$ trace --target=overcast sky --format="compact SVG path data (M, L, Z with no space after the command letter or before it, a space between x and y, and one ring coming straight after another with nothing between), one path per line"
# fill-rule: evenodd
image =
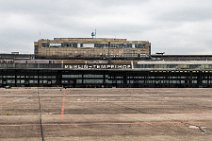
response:
M53 39L55 37L90 37L90 34L96 27L97 31L97 37L102 38L106 37L111 38L126 38L130 40L149 40L152 44L152 53L159 52L166 52L166 54L208 54L212 55L212 0L89 0L8 0L0 0L0 53L8 53L16 51L23 53L33 53L34 51L33 42L43 38Z

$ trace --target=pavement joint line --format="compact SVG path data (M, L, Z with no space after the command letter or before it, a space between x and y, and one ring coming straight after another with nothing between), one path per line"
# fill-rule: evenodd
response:
M38 94L37 92L38 97L39 111L40 111L39 114L39 121L40 123L39 122L40 127L41 137L42 141L45 141L43 129L42 120L42 111L41 102L39 88L38 90Z
M135 111L139 113L145 114L147 112L145 112L138 110L137 110L133 108L121 105L111 102L109 102L109 103L122 107L127 108L127 109Z
M206 133L206 130L201 126L196 125L188 123L189 122L180 122L183 124L187 126L190 126L197 127L200 132L205 133Z
M175 125L179 125L184 123L182 122L171 121L163 122L165 121L161 122L154 122L148 121L150 122L104 122L88 123L46 123L46 124L44 123L41 125L46 126L53 126L57 125L66 126L79 125L77 126L92 125L172 125L170 124ZM10 124L0 125L2 127L13 127L28 126L38 126L41 124L36 124L36 123L34 124Z

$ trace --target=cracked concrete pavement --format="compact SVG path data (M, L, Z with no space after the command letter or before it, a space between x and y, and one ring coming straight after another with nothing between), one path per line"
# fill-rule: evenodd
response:
M212 89L114 89L72 89L50 88L16 88L12 89L0 89L0 141L70 141L104 141L108 140L113 141L141 141L185 141L189 140L196 141L203 141L212 139Z

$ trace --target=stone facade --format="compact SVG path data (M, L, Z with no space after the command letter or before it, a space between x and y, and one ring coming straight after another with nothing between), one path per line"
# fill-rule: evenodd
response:
M150 56L151 54L151 46L150 42L146 41L128 41L125 39L115 39L101 38L103 39L97 38L99 39L93 38L95 39L89 38L55 38L54 40L42 39L36 42L35 43L35 56L38 58L81 58L86 57L84 58L107 57L131 57Z

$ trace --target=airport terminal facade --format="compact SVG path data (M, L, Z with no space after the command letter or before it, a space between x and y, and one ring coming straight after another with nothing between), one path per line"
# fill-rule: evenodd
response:
M110 87L128 88L159 87L212 87L212 56L208 55L160 55L151 55L151 43L147 41L128 41L125 39L99 39L77 38L58 38L51 40L43 39L35 42L35 54L31 55L15 54L0 54L0 86L3 87L7 86L18 87L72 87L76 88L81 87L98 87L96 88Z

